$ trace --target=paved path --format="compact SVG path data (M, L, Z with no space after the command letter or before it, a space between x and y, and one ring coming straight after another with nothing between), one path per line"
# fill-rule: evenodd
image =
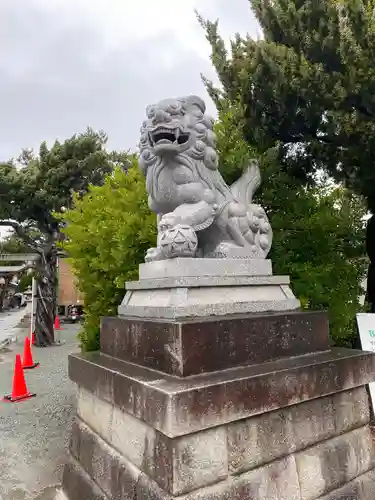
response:
M23 317L26 314L31 312L31 305L30 302L27 306L19 309L7 311L0 313L0 346L3 341L10 337L17 335L17 331L15 328Z
M75 388L67 376L68 353L78 351L76 337L79 326L63 325L60 338L67 343L58 347L33 349L34 360L41 362L39 367L26 373L26 379L29 391L38 393L36 398L14 404L0 401L0 500L33 500L37 495L39 500L49 499L54 486L60 482L62 470L66 455L66 448L75 400ZM22 353L24 336L27 330L17 330L18 341L0 353L0 395L8 394L11 390L15 353Z

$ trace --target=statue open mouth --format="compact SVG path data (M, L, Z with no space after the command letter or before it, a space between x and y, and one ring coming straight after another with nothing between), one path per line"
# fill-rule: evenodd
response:
M159 127L153 131L149 133L150 142L152 146L171 145L182 145L188 142L190 135L191 134L182 132L180 128L172 129L163 127Z

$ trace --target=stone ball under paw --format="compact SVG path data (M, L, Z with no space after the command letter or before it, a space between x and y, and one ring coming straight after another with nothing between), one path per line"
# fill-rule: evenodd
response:
M191 226L178 224L174 227L166 230L160 235L159 244L163 253L165 258L184 257L195 257L198 247L198 238Z

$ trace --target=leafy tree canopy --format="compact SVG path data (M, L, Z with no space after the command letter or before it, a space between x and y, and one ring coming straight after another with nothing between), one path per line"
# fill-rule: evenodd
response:
M375 49L375 14L373 1L365 0L272 0L249 0L250 5L263 31L264 38L258 40L238 35L232 40L231 47L228 52L218 30L218 23L200 19L212 49L212 61L222 84L222 95L234 102L239 100L244 110L244 133L248 144L255 144L261 153L277 146L281 163L298 179L305 184L312 174L321 168L366 198L370 209L375 210L375 170L373 166L375 154L375 71L373 60ZM207 80L207 88L216 101L220 92Z
M0 165L0 225L13 227L18 237L41 256L37 272L39 297L36 315L36 329L37 345L50 345L53 341L53 323L56 306L56 271L57 253L56 244L60 238L60 228L57 213L72 206L74 192L81 197L85 194L90 184L101 185L106 175L111 172L116 164L126 169L128 165L127 155L123 153L108 152L105 148L107 138L104 133L87 129L85 133L74 136L63 142L56 141L49 149L45 142L40 146L39 155L35 155L30 151L24 150L18 159Z
M12 254L31 253L33 250L20 238L14 233L10 233L10 234L5 236L0 242L0 254Z
M13 160L6 164L0 164L0 215L3 225L9 223L17 232L18 236L31 246L37 246L58 230L58 222L53 214L71 206L73 193L84 194L90 184L101 184L106 174L113 170L112 156L105 150L106 134L88 129L85 133L76 135L62 143L57 140L49 150L45 142L41 144L38 157L30 151L24 150L16 161Z

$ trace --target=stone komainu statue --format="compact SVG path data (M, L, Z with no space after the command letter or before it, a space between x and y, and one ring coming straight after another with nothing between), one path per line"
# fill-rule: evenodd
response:
M206 107L203 100L195 96L164 100L147 108L147 119L142 125L140 147L140 168L145 175L150 208L158 215L158 233L157 248L152 248L147 252L146 261L151 261L179 257L246 258L266 258L272 243L272 230L264 210L259 206L252 203L253 194L260 185L260 174L257 162L253 161L241 177L230 187L226 184L218 170L218 156L215 146L216 137L213 131L213 120L206 115Z

